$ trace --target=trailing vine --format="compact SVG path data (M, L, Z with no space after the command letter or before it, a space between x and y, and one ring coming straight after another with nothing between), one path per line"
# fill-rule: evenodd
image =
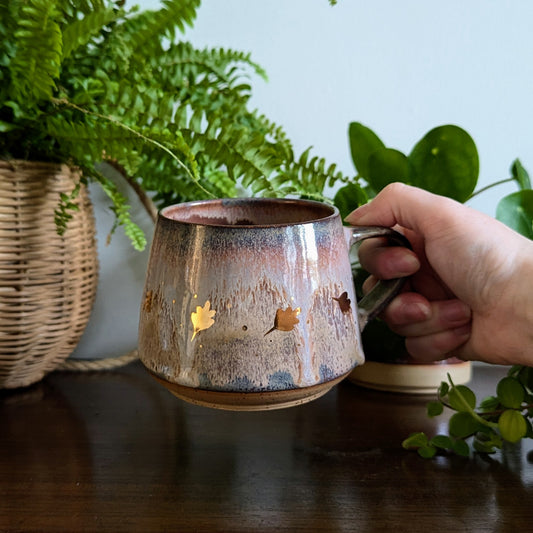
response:
M510 368L507 375L498 382L495 395L484 398L479 404L473 390L464 385L455 385L449 375L447 383L443 381L437 392L437 400L427 403L427 415L432 418L441 415L445 408L454 411L448 423L448 435L442 434L430 437L421 432L410 435L402 444L405 449L415 449L423 458L432 458L439 452L450 452L466 457L470 455L471 449L479 453L491 454L503 448L505 442L514 444L525 438L533 438L533 368L517 365Z

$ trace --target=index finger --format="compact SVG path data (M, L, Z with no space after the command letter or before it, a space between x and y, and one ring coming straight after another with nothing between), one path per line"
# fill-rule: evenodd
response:
M456 209L459 204L453 200L433 194L418 188L401 183L393 183L384 188L371 202L358 208L345 218L348 223L356 225L375 225L391 227L398 225L421 234L426 234L431 226L440 225L449 220L452 216L449 210Z

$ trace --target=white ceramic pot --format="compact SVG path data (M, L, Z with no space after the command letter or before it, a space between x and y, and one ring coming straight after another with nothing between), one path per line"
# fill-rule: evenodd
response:
M353 370L349 377L350 381L366 388L385 391L415 394L435 394L442 381L448 381L448 373L456 385L469 383L472 376L472 363L454 360L440 362L432 364L400 363L389 363L369 361Z

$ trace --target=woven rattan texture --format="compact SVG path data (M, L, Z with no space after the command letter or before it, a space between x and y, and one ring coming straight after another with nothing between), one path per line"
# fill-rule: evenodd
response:
M58 205L60 193L70 193L79 179L79 172L63 165L12 160L0 162L0 388L12 388L26 386L38 381L67 358L76 346L87 324L96 294L98 268L93 209L84 185L77 200L79 211L74 211L64 236L58 236L54 219L54 211Z

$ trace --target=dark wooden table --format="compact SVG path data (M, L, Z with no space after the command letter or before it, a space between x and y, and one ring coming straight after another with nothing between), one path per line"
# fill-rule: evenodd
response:
M523 443L489 459L478 456L467 459L445 456L429 461L401 449L401 440L413 431L423 430L433 434L445 430L445 418L427 419L424 406L428 398L364 390L346 382L313 403L284 410L254 413L219 411L191 405L173 397L143 370L139 362L110 373L54 373L30 389L0 393L0 532L67 532L90 531L129 532L277 532L364 531L423 532L533 532L533 483L532 444ZM506 370L496 367L477 367L473 387L481 397L494 392L496 383Z

